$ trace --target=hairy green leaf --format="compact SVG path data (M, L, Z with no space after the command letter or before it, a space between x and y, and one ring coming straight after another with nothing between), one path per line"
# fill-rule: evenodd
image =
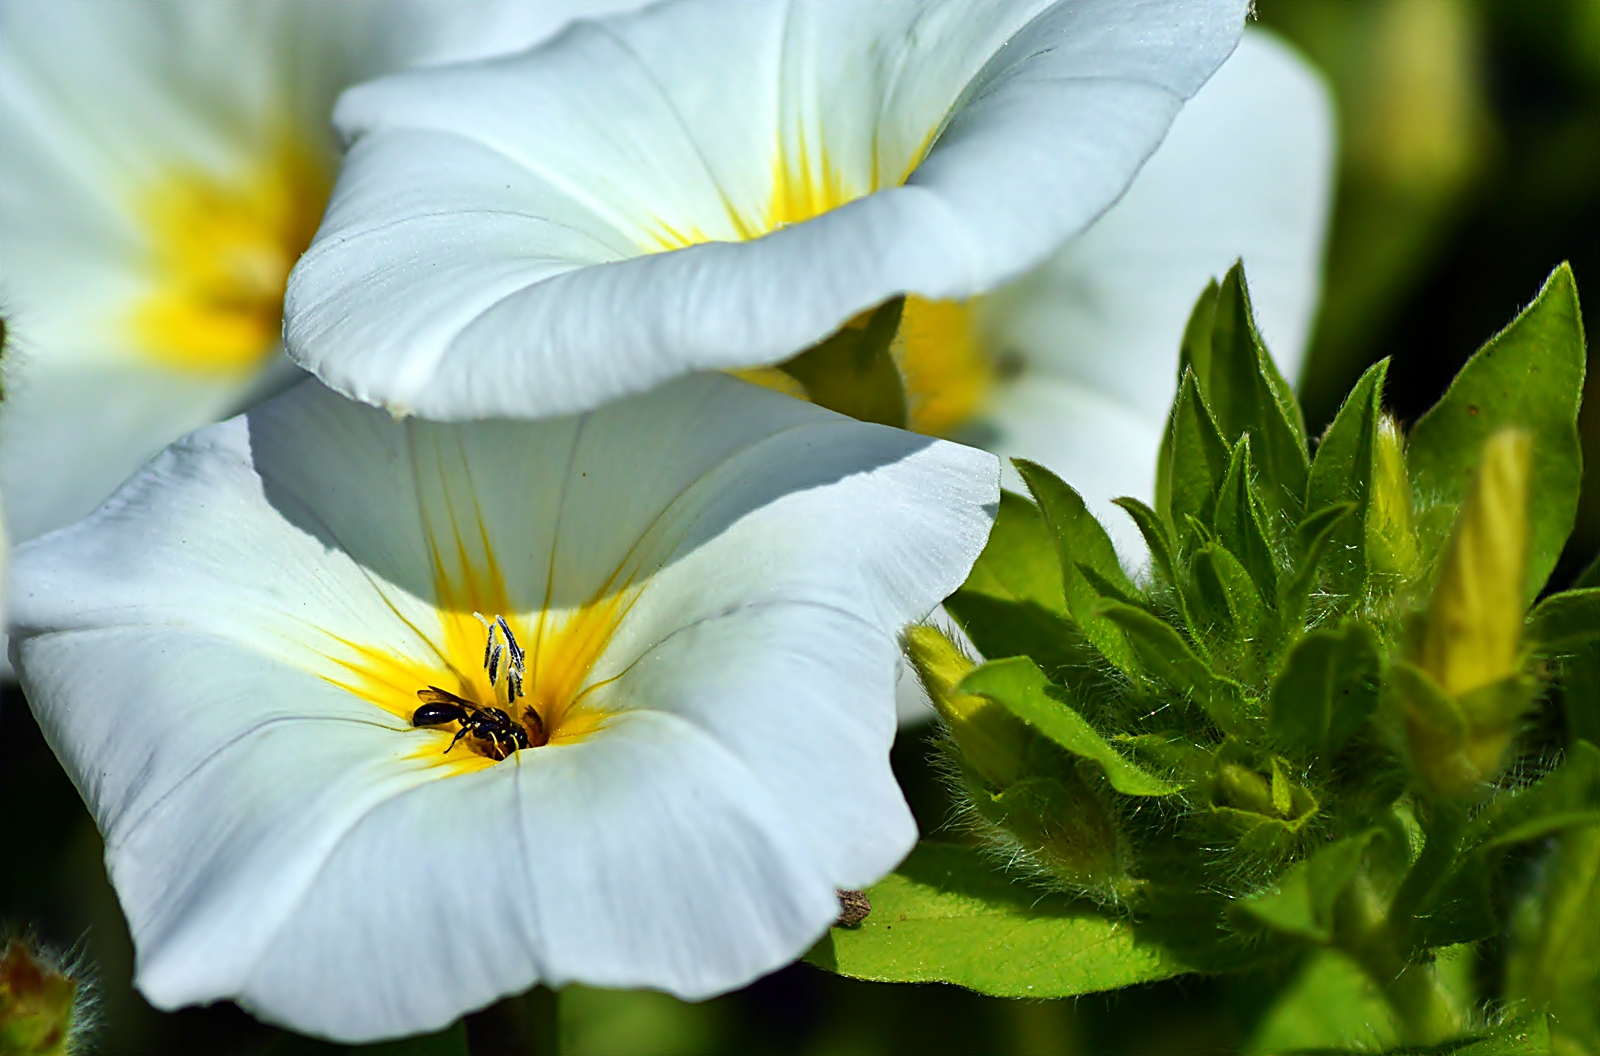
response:
M1316 582L1317 573L1338 529L1356 510L1354 502L1318 509L1299 524L1296 534L1300 544L1301 558L1293 573L1281 582L1278 598L1279 621L1281 632L1286 635L1298 633L1302 626L1311 591Z
M1089 675L1098 666L1099 654L1086 640L1078 626L1065 616L1029 601L1007 601L985 594L962 589L946 600L945 609L962 628L982 655L995 657L1030 656L1053 678L1064 681L1068 675Z
M1262 504L1254 482L1255 473L1251 453L1250 438L1246 435L1235 448L1218 495L1213 521L1218 541L1236 557L1248 573L1263 598L1275 598L1278 585L1278 570L1268 538Z
M1141 940L1127 921L1108 918L1084 903L1022 885L999 873L972 849L924 841L896 871L868 891L873 911L857 929L835 928L806 957L811 963L849 977L894 982L948 982L997 996L1051 998L1103 991L1183 974L1187 967L1159 946Z
M1528 616L1528 639L1541 655L1552 656L1576 653L1589 644L1600 640L1600 588L1591 587L1555 594L1545 599Z
M1154 509L1136 498L1123 497L1112 500L1133 519L1151 553L1154 569L1170 587L1176 588L1179 584L1173 557L1173 543L1169 529Z
M1227 641L1243 642L1259 637L1266 613L1261 598L1244 565L1226 548L1216 543L1199 547L1190 559L1186 609L1206 631Z
M1325 944L1333 940L1333 910L1335 901L1358 872L1367 845L1381 830L1372 829L1321 848L1309 858L1294 865L1281 876L1273 891L1240 901L1240 908L1258 920L1279 931Z
M1244 691L1238 683L1212 672L1171 625L1143 609L1115 602L1103 602L1099 610L1126 633L1144 667L1155 677L1193 700L1218 727L1226 732L1242 732L1247 724Z
M813 403L864 421L904 428L908 419L902 378L890 350L900 322L905 298L897 296L873 311L863 326L849 325L778 367L802 384Z
M1209 524L1214 506L1215 494L1226 472L1231 456L1231 448L1224 440L1205 402L1193 371L1185 374L1170 416L1166 436L1168 473L1165 488L1157 492L1157 510L1176 527L1181 548L1186 548L1195 535L1193 523Z
M1055 538L1060 566L1060 579L1068 611L1092 644L1120 670L1132 670L1134 654L1117 626L1103 617L1096 608L1101 598L1108 595L1124 602L1138 595L1120 564L1109 536L1076 491L1043 466L1019 458L1012 461L1032 492L1046 524Z
M1419 498L1438 500L1421 511L1417 524L1425 553L1441 552L1489 436L1503 427L1519 427L1533 436L1529 555L1526 598L1531 603L1551 573L1574 523L1583 470L1577 420L1585 370L1584 334L1576 285L1570 267L1564 264L1554 271L1533 303L1468 361L1443 398L1416 423L1408 442L1408 467Z
M1283 514L1292 522L1302 515L1308 465L1305 429L1297 400L1266 349L1255 324L1242 264L1236 262L1220 284L1214 315L1209 370L1196 370L1201 387L1225 440L1234 445L1242 435L1251 435L1264 482L1263 495L1270 508Z
M962 690L987 697L1004 706L1021 720L1070 753L1098 763L1112 787L1123 794L1135 796L1166 796L1178 791L1179 787L1145 770L1119 753L1051 686L1038 666L1025 656L989 662L968 675L962 683Z
M1342 504L1352 504L1354 516L1339 525L1329 540L1331 551L1324 569L1328 591L1357 599L1362 594L1367 573L1364 534L1370 504L1383 390L1389 361L1384 359L1367 370L1348 396L1319 445L1311 465L1307 489L1307 510L1316 511Z
M1268 732L1281 743L1310 757L1330 761L1334 752L1364 723L1378 702L1379 660L1375 635L1365 623L1351 623L1337 630L1319 629L1308 634L1295 644L1271 692Z

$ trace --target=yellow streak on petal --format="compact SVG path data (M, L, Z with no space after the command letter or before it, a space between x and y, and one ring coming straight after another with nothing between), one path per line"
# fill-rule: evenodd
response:
M314 235L331 187L329 169L319 155L293 136L283 135L255 168L226 179L198 168L173 171L164 181L144 189L135 208L145 227L150 248L148 265L155 278L153 291L133 309L129 323L137 343L154 361L170 367L205 372L239 372L258 367L276 346L280 333L283 295L289 271Z

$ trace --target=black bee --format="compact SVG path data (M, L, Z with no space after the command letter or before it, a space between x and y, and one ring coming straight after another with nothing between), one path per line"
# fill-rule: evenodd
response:
M431 686L416 692L421 704L412 715L413 727L432 727L456 721L460 726L446 753L468 734L486 745L495 759L504 759L514 751L546 744L547 738L538 714L530 708L526 713L526 720L534 727L530 730L498 707L483 707L438 687Z

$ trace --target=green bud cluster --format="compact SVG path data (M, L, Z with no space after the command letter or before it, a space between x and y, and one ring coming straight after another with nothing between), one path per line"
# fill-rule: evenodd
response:
M1582 466L1576 423L1586 357L1574 280L1563 265L1532 305L1467 363L1444 398L1405 434L1382 407L1386 362L1365 373L1322 438L1310 443L1297 401L1257 333L1241 266L1201 295L1182 340L1179 384L1160 452L1154 505L1118 499L1149 547L1149 569L1132 577L1080 495L1041 465L1015 461L1032 498L1006 493L989 546L947 609L988 662L977 665L931 627L908 635L907 649L944 721L944 751L975 830L1011 864L1021 862L1048 885L1095 901L1201 971L1255 966L1313 943L1338 947L1361 963L1395 1001L1413 1043L1433 1043L1461 1028L1424 979L1432 950L1497 932L1492 883L1507 847L1600 820L1600 749L1574 736L1559 759L1506 771L1530 709L1547 697L1563 661L1600 641L1600 582L1550 596L1534 607L1574 522Z
M22 939L10 939L0 949L0 1053L17 1056L66 1056L83 1050L82 1043L89 1026L87 991L72 971Z

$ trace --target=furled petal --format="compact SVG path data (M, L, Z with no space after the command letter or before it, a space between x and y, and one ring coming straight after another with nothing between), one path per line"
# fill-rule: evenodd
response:
M1203 287L1242 257L1262 335L1288 378L1298 376L1320 292L1322 252L1331 196L1334 133L1330 99L1318 75L1290 49L1265 32L1250 30L1232 57L1180 113L1166 139L1117 205L1034 274L1005 290L983 308L995 345L1023 364L1020 377L998 390L989 420L994 450L1043 462L1079 489L1116 537L1124 554L1142 554L1144 547L1127 516L1109 504L1118 495L1151 498L1158 442L1175 388L1178 347L1189 312Z
M164 445L294 376L279 350L282 282L317 223L337 163L329 119L337 92L352 82L421 62L474 57L527 46L552 32L577 12L633 5L628 0L455 3L448 0L385 0L381 3L292 3L53 0L0 4L0 302L8 328L0 409L0 474L12 538L22 541L83 516ZM188 308L173 312L180 285ZM239 310L241 290L253 306Z
M444 425L389 417L309 382L163 453L87 520L17 548L12 576L18 669L45 733L80 787L105 835L109 868L136 940L138 985L161 1008L231 997L276 1023L351 1041L420 1032L538 981L653 987L696 998L737 986L797 956L833 919L835 887L864 885L892 868L916 834L888 765L899 630L956 587L982 547L998 495L994 457L973 449L853 421L721 375L696 376L577 418ZM527 700L538 700L553 740L496 762L436 730L410 728L419 688L474 693L485 642L472 610L508 615L527 652Z
M1244 14L1243 0L1085 0L886 4L821 0L728 4L687 0L575 27L543 47L505 60L391 77L347 92L335 118L352 145L322 229L289 281L285 332L292 356L342 393L444 421L499 415L534 417L582 410L695 370L773 363L820 339L860 311L905 290L936 298L971 297L1023 272L1091 221L1119 195L1183 103L1236 45Z

